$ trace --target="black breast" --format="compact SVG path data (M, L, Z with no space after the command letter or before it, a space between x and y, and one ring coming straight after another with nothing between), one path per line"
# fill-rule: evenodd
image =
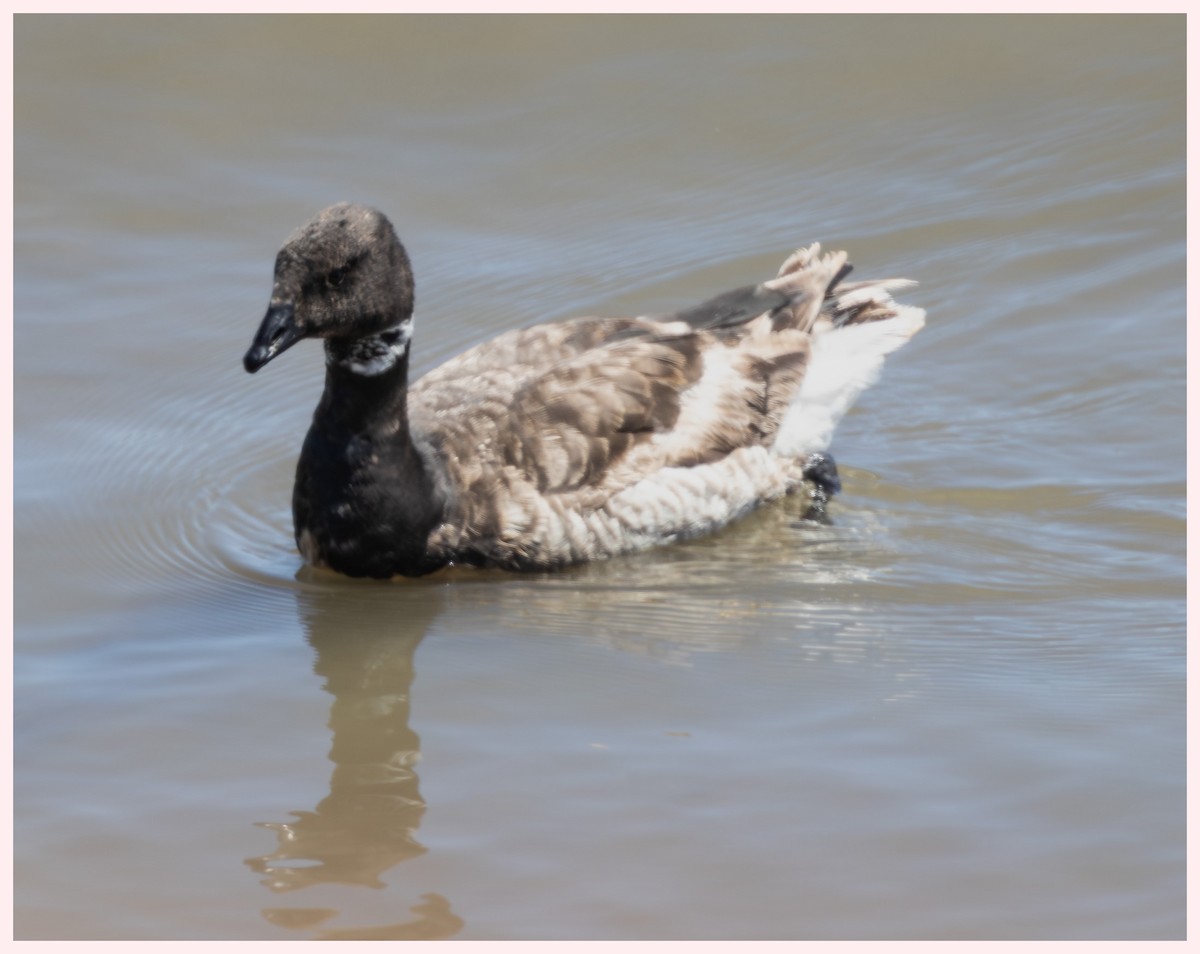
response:
M428 559L426 543L430 532L441 520L442 507L418 454L405 434L351 433L322 420L319 411L306 439L299 461L293 497L293 514L297 542L305 556L348 576L385 578L397 575L416 576L436 570L442 563Z

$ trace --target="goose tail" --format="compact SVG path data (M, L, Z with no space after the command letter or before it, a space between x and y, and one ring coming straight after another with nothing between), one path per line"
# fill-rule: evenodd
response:
M827 272L830 276L826 293L816 313L810 308L789 318L812 333L811 351L804 378L782 421L772 449L776 454L792 457L804 457L827 450L837 424L862 392L878 379L886 356L910 340L925 324L925 310L896 302L891 293L916 286L916 282L899 278L842 283L848 269L843 252L821 256L819 244L795 251L784 263L775 282L787 281L797 274Z

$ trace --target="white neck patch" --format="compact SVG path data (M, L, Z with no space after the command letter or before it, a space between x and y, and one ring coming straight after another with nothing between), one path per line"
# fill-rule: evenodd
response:
M372 377L390 370L407 352L412 335L413 322L411 318L377 334L354 340L344 345L334 345L333 340L327 341L326 362L346 369L357 375Z

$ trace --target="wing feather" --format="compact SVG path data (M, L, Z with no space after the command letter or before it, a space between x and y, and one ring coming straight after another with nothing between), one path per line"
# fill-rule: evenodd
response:
M698 379L702 367L697 334L662 334L662 325L635 319L591 320L536 327L489 342L419 380L410 391L409 422L438 449L457 486L470 486L472 477L514 470L542 493L561 493L596 484L634 446L673 426L680 413L680 394ZM559 360L547 366L544 358L558 350Z

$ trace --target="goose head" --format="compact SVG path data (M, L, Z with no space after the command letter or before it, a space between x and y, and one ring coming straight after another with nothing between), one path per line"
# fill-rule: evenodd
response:
M388 219L381 212L366 206L344 203L326 208L288 238L276 257L271 303L244 359L245 369L252 374L300 340L320 337L345 348L362 339L382 340L388 348L407 347L413 306L413 279L408 257Z

